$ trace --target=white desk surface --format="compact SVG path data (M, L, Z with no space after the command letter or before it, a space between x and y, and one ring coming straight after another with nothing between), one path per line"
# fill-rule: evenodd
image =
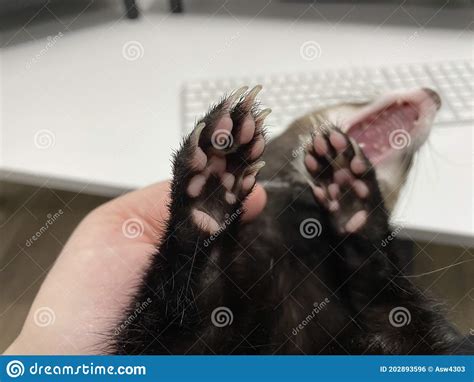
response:
M403 26L392 26L381 17L380 23L367 24L347 23L321 18L314 6L258 1L251 4L254 9L245 14L233 11L239 1L217 9L206 2L198 12L192 12L199 4L192 5L184 15L169 15L164 8L145 10L142 18L136 21L106 21L84 28L78 26L88 13L82 16L67 30L57 24L29 25L29 31L37 40L15 43L15 37L1 52L1 135L0 176L6 179L67 189L113 195L170 177L170 157L181 137L180 93L183 82L188 79L311 71L326 68L389 65L399 63L472 58L472 32L463 29L421 28L416 22ZM440 131L432 145L433 167L421 169L410 184L395 219L402 222L409 237L470 245L474 243L472 189L472 133L466 143L466 128ZM122 48L129 40L137 40L143 47L143 58L129 62L122 55ZM309 62L300 57L300 47L307 40L316 41L321 48L321 57ZM35 143L35 134L44 129L52 133L54 144L46 149L39 149ZM64 35L43 54L48 35L38 37L35 33L45 27L49 28L51 37L61 31ZM440 181L437 166L453 166L442 172L454 171L452 179ZM468 163L452 165L460 146ZM441 10L436 14L432 17L440 17L455 10ZM459 205L459 199L472 201L470 205ZM470 178L456 178L457 173ZM264 17L270 9L272 16Z

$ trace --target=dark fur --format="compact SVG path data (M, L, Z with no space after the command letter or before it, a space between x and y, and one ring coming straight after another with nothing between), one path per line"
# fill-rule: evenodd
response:
M268 203L262 214L250 224L242 224L238 218L207 247L203 243L210 235L199 230L190 218L192 203L185 191L190 175L188 161L191 151L189 136L175 157L170 217L162 243L153 259L126 317L134 313L135 305L148 300L152 302L114 338L113 352L119 354L412 354L464 354L473 352L473 341L461 336L425 296L403 275L409 264L400 264L395 241L384 247L380 244L390 233L388 217L374 174L370 174L371 197L369 209L374 211L366 228L359 234L340 236L334 228L328 212L316 202L307 183L295 181L293 174L295 170L289 162L292 151L298 144L297 137L287 135L268 144L264 157L267 165L259 174L259 181L269 180L289 183L289 187L267 187ZM207 183L205 194L212 195L209 206L222 216L233 213L240 205L225 208L217 181ZM217 327L211 323L211 311L220 306L228 307L233 312L233 322L231 326ZM307 218L314 218L321 222L323 229L319 237L304 239L300 233L300 223ZM395 327L389 323L389 313L395 307L404 307L410 312L411 321L407 326ZM314 304L329 301L301 330L294 331L313 310ZM236 166L244 164L248 154L244 149L234 154L231 162ZM209 126L219 115L219 105L204 118ZM238 130L240 114L234 111L233 119ZM209 138L205 133L199 142L204 145Z

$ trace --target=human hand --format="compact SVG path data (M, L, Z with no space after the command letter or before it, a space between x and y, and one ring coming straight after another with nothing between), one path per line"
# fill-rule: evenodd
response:
M162 236L168 216L169 182L161 182L140 190L130 192L103 205L91 212L78 226L66 244L42 285L33 303L20 334L4 354L103 354L107 348L107 335L118 325L130 303L144 271ZM258 183L244 205L246 211L243 216L243 220L250 220L256 217L263 209L266 203L266 193Z

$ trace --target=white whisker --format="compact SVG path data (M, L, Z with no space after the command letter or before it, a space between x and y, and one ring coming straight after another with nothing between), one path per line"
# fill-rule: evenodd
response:
M463 261L453 264L430 271L422 273L415 275L404 276L400 276L398 277L411 278L415 278L424 276L436 273L444 270L449 269L456 266L466 263L474 261L474 259L471 259Z

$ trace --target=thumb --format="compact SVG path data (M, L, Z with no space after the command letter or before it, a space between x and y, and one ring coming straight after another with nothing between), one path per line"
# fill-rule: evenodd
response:
M267 201L267 195L265 189L261 185L257 183L254 189L248 197L243 206L245 211L242 220L245 221L250 221L254 219L261 213L265 206Z

